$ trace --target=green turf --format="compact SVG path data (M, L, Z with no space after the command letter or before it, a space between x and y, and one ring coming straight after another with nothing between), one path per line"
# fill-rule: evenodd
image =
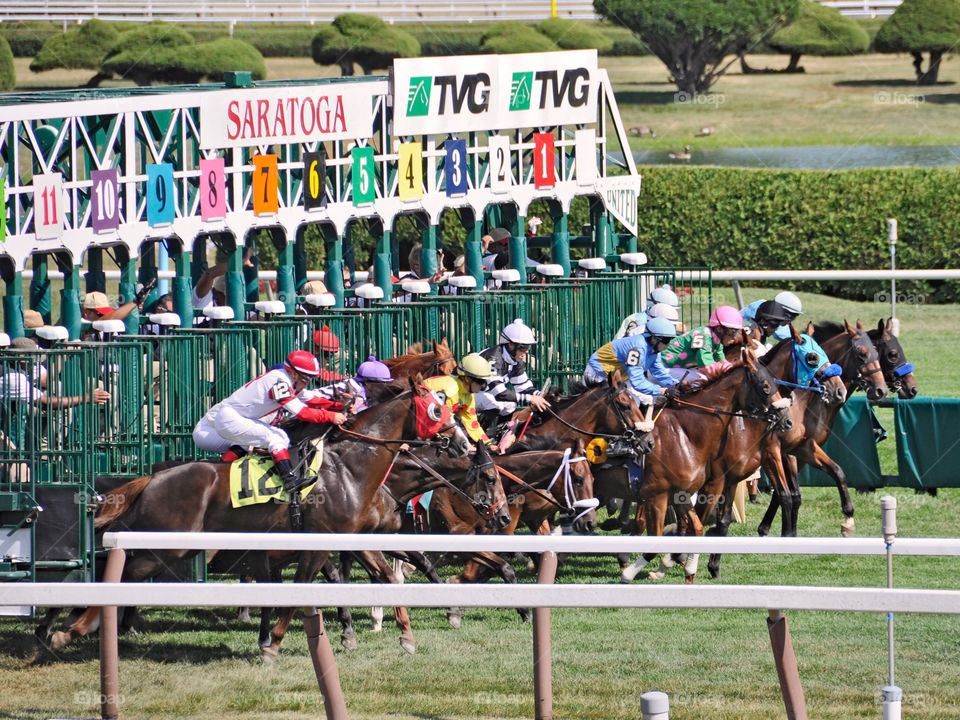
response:
M783 716L763 611L584 610L555 611L553 632L557 718L637 719L640 692L657 688L671 693L673 719L712 718L764 720ZM469 610L460 631L448 629L442 610L412 610L418 655L404 656L389 623L382 634L370 634L367 611L356 611L360 646L354 653L338 652L338 662L351 718L532 718L531 630L510 610ZM300 622L295 622L278 664L267 668L258 664L254 629L234 619L232 610L146 610L140 635L121 640L121 686L124 718L294 718L323 715ZM879 718L878 689L886 682L885 621L879 614L789 613L811 719ZM27 666L31 627L26 621L0 620L0 638L7 649L0 657L0 675L15 693L5 693L0 718L92 717L98 705L97 641L89 637L40 668ZM905 693L905 717L935 720L951 717L960 700L955 671L960 661L960 618L945 616L897 616L897 678ZM885 581L883 558L792 558L727 556L723 568L725 583L881 586ZM900 536L955 535L960 491L944 491L935 499L898 489ZM924 558L895 561L895 583L899 587L956 588L960 561ZM834 490L812 489L805 492L800 527L801 535L836 535L839 514ZM616 564L607 557L572 558L561 570L559 582L616 582ZM880 531L877 494L856 496L860 535L877 536ZM734 535L751 535L759 511L750 505L750 523L731 528ZM328 626L335 641L338 631L328 612ZM680 574L673 574L666 582L679 583Z

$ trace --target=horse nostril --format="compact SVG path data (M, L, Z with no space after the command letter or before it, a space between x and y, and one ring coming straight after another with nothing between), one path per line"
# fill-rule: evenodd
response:
M908 390L909 397L912 398L916 397L918 394L918 388L916 387L910 387Z

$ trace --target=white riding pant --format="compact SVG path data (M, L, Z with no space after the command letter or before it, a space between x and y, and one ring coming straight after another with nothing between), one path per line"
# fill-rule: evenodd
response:
M264 422L244 417L229 406L220 408L212 421L209 413L202 418L193 431L193 439L199 449L211 452L225 452L232 444L245 448L252 447L265 448L272 453L289 448L289 438L285 432Z

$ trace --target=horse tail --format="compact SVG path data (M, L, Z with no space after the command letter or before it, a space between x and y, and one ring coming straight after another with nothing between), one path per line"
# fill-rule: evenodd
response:
M127 483L109 492L97 512L94 521L94 527L98 529L108 526L128 511L133 503L142 493L154 476L143 476Z

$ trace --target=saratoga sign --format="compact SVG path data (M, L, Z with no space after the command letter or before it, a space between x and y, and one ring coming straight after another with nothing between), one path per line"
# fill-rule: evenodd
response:
M392 86L395 135L419 135L592 123L596 121L597 55L595 49L563 52L519 54L502 56L468 56L395 60L392 73ZM439 67L443 68L442 74L435 71Z
M228 147L368 138L372 131L373 105L378 83L352 83L348 84L301 85L279 89L235 89L205 93L200 100L200 132L202 150Z

